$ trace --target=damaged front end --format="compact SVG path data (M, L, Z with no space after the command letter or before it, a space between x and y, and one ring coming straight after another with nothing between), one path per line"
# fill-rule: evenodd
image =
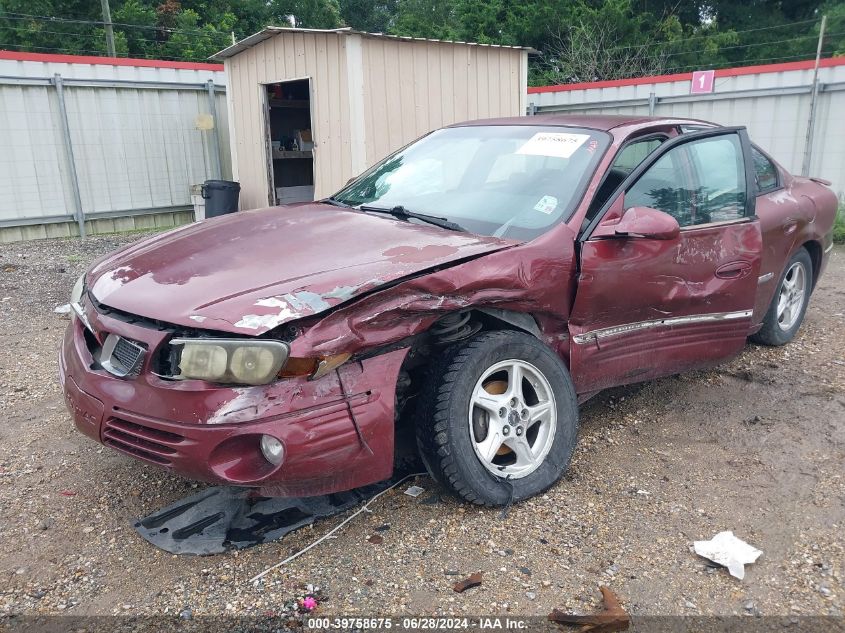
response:
M351 268L306 273L307 261L293 261L284 280L254 267L247 287L240 276L234 286L232 270L200 258L196 237L178 242L191 252L187 260L161 251L158 242L144 242L96 265L88 276L89 285L73 303L75 315L62 346L60 364L66 400L78 428L93 439L136 458L206 482L256 488L266 496L310 496L348 490L390 478L399 441L414 451L413 440L396 436L396 418L406 416L430 354L483 328L523 328L558 350L567 344L564 327L572 274L571 239L557 240L542 236L530 248L507 241L413 227L414 241L408 241L404 224L345 213L355 221L372 222L403 232L407 246L384 248L378 257L358 256L359 263ZM290 211L257 220L277 226L292 221ZM381 239L395 243L395 234Z
M215 483L262 488L262 494L276 496L310 496L354 488L388 478L393 471L393 413L396 378L406 352L401 349L327 370L323 359L311 366L297 366L295 375L256 385L219 384L179 374L180 365L196 372L198 351L190 363L184 363L184 348L201 340L221 349L219 334L176 328L116 312L84 298L81 305L85 319L75 318L67 330L60 354L60 369L66 401L78 429L93 439L140 460L172 470L190 478ZM115 371L129 348L140 351L130 373ZM226 340L226 345L245 342L230 357L257 341L243 338ZM205 369L214 370L221 360L209 353ZM265 344L288 346L283 342L264 338ZM326 371L317 380L309 379L319 371Z

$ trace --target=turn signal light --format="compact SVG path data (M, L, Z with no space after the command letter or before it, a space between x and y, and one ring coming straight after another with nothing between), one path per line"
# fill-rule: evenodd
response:
M313 379L319 378L329 373L344 363L351 357L351 353L344 353L326 357L316 358L307 358L289 357L283 368L279 371L278 376L282 378L298 377L307 376Z

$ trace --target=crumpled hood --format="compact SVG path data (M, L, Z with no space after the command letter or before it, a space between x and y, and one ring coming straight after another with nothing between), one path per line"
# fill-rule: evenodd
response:
M320 204L307 204L242 212L194 224L145 240L109 255L97 262L87 276L88 287L99 303L128 313L175 324L253 335L260 334L289 321L323 312L360 294L400 278L441 265L513 246L514 242L424 226Z

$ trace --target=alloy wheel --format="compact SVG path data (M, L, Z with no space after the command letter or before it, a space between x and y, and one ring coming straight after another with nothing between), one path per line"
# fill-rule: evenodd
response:
M475 454L484 467L496 476L517 479L531 474L543 463L553 444L557 423L557 410L552 388L548 380L538 368L522 360L510 359L495 364L485 371L475 385L469 407L469 430Z
M783 279L779 293L777 308L777 324L784 331L788 331L793 327L800 317L805 297L807 278L805 268L801 262L797 261L791 265Z

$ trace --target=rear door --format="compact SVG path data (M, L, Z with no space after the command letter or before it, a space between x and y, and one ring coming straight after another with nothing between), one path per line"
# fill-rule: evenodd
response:
M754 206L755 186L747 134L743 128L716 128L668 140L635 169L580 236L580 273L570 322L572 375L579 394L711 365L733 355L743 347L750 328L762 248L760 229ZM659 240L633 236L592 237L593 230L602 222L611 223L625 210L634 206L655 208L676 217L681 229L677 239Z

